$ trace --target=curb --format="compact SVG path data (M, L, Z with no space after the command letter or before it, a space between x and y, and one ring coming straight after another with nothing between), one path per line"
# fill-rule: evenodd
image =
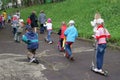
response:
M107 43L107 46L113 49L115 49L120 50L120 46L112 45L111 43ZM92 42L93 44L94 41L90 39L87 39L78 37L77 40L87 41L88 42ZM58 33L53 31L54 34L56 34Z
M120 46L116 46L109 43L107 43L107 46L114 49L120 50ZM78 40L87 41L88 42L92 42L93 44L94 41L90 39L78 38L76 39Z

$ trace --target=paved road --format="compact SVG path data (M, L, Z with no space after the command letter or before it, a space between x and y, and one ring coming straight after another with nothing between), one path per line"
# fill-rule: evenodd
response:
M8 26L4 29L0 30L0 80L120 80L120 51L111 48L107 48L104 61L104 69L108 70L109 72L109 76L107 77L102 76L94 73L90 70L91 62L93 58L94 50L92 46L92 43L85 41L81 40L77 40L73 45L72 48L75 59L75 60L76 61L72 62L63 57L63 53L58 51L57 49L57 45L58 37L56 34L52 34L54 40L54 44L48 45L48 44L44 42L44 36L45 38L46 34L39 34L39 40L40 46L37 52L38 59L40 60L40 64L31 64L27 62L26 55L27 51L26 48L26 44L22 43L15 43L13 40L13 36L11 31L12 31L10 26Z

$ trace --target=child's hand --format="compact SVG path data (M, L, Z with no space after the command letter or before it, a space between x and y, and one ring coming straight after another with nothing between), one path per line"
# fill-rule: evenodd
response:
M93 38L95 38L95 35L92 35Z

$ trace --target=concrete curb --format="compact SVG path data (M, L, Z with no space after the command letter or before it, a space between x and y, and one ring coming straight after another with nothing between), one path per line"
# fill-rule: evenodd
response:
M117 46L110 43L107 43L107 46L114 49L120 50L120 46ZM93 44L94 41L90 39L78 38L76 39L78 40L87 41L88 42L92 42Z
M110 43L107 43L107 46L114 49L120 50L120 46L117 46ZM90 39L87 39L78 37L77 40L79 40L86 41L91 43L92 42L93 44L94 41ZM53 32L53 34L57 34L57 32Z

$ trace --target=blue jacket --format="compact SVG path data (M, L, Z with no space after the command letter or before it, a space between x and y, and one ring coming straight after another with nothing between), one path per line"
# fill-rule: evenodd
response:
M66 37L66 42L75 42L75 40L78 36L78 34L77 30L74 25L70 26L69 26L64 33L64 34Z
M38 40L38 34L33 32L34 31L30 31L26 33L22 36L22 41L23 41L27 44L27 48L30 49L37 49L39 45Z

